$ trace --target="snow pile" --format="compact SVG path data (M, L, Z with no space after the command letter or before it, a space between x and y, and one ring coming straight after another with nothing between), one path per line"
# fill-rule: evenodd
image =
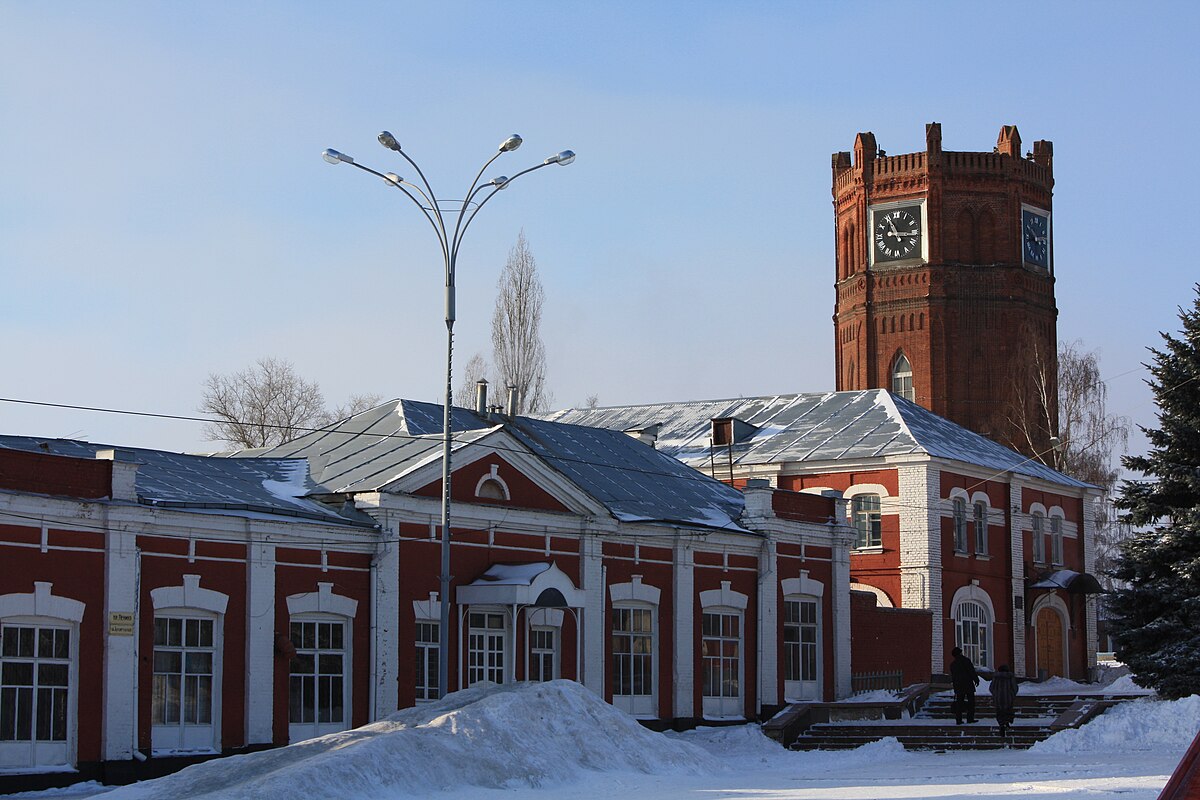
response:
M180 798L283 800L326 798L427 797L432 791L478 787L508 790L556 785L576 780L586 771L661 773L684 771L694 774L712 772L713 757L701 747L652 732L574 681L558 681L472 689L452 694L439 701L398 712L383 721L274 750L219 759L192 766L176 774L111 792L105 800L176 800Z
M1080 728L1065 730L1034 746L1030 752L1045 754L1144 751L1181 756L1200 729L1200 694L1174 701L1138 700L1121 703Z

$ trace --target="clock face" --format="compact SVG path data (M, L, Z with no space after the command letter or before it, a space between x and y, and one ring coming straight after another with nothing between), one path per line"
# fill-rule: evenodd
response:
M922 256L922 236L921 223L922 215L920 205L875 209L873 217L873 241L874 261L878 263L917 259Z
M1049 269L1049 234L1048 215L1031 210L1027 208L1022 210L1022 243L1023 259L1026 263L1038 266L1044 269Z

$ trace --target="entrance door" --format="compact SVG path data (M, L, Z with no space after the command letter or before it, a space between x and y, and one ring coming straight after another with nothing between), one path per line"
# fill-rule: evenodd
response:
M1047 607L1038 612L1035 620L1036 632L1037 664L1039 671L1044 670L1047 676L1065 676L1064 661L1063 623L1059 613L1054 609Z
M468 687L480 684L501 684L505 682L505 663L506 637L505 614L496 612L470 612L469 617L468 668Z
M27 625L5 625L0 631L0 768L72 767L70 748L71 705L71 629L64 627L31 624Z

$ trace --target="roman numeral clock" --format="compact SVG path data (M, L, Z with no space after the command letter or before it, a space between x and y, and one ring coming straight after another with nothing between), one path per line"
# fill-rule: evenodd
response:
M1022 204L1021 220L1022 228L1021 234L1023 263L1038 267L1044 270L1050 270L1050 225L1049 212L1026 204Z
M925 259L924 234L925 226L924 203L908 201L871 207L872 223L871 232L872 248L872 262L877 265L920 263Z

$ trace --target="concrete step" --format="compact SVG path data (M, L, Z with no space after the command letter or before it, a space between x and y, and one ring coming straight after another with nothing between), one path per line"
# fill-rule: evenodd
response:
M813 726L792 744L792 749L802 750L854 748L889 737L896 738L907 749L944 751L1010 748L1025 749L1050 736L1053 732L1048 726L1012 726L1004 737L1000 737L997 726L978 724L973 725L955 726L909 725L902 724L884 725L822 724Z

